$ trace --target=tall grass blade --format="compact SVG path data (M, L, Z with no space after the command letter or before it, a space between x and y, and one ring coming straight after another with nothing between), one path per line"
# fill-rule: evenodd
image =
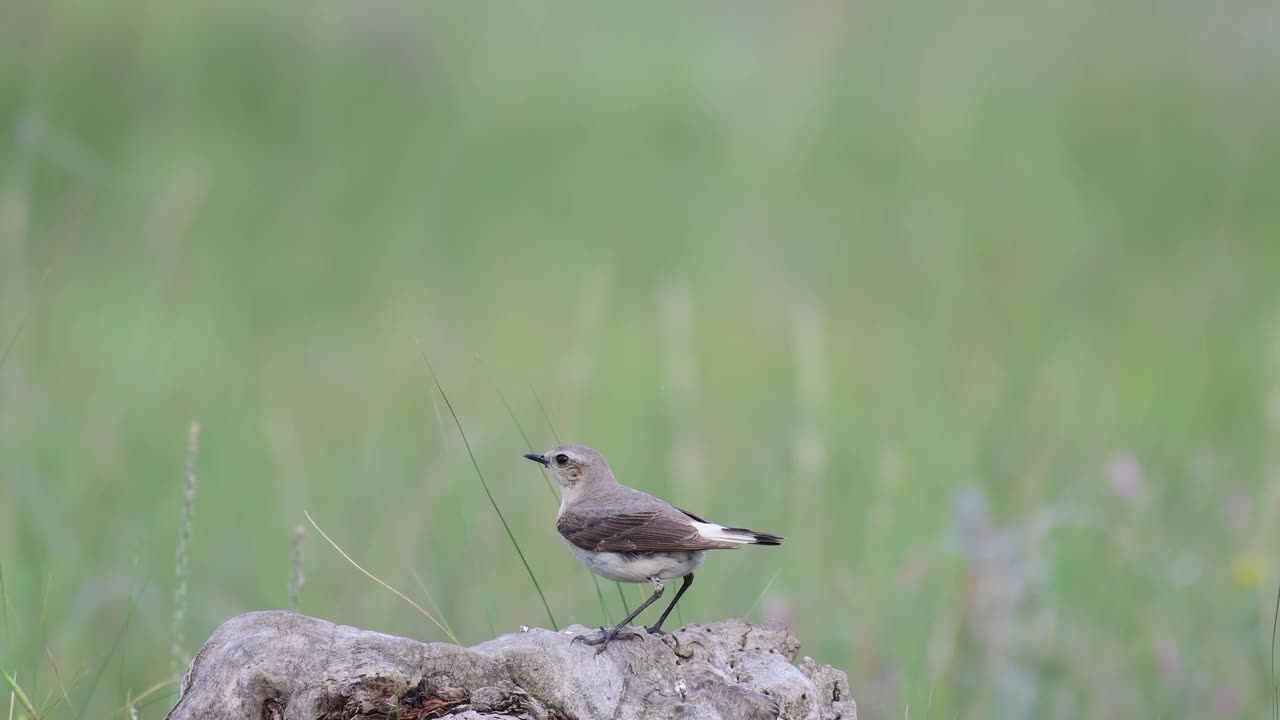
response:
M445 633L447 637L456 644L461 644L448 628L423 608L407 596L392 586L371 573L356 562L334 541L321 529L308 512L304 510L304 515L310 523L323 538L345 559L354 567L362 573L409 604Z
M538 452L531 442L506 399L499 389L499 396L503 404L511 416L514 423L526 446L530 452ZM559 504L560 496L554 485L545 469L540 466L539 468L546 485L554 500Z
M514 411L501 389L491 378L484 367L483 362L480 362L482 370L490 382L530 453L537 452ZM539 468L547 487L553 498L558 503L560 499L559 494L555 488L549 474L543 466Z
M426 353L424 348L422 352L424 361L435 385L446 405L463 441L472 465L475 470L487 497L505 530L529 576L543 604L553 629L558 630L559 628L543 592L515 537L490 490L476 459L459 418L442 386Z

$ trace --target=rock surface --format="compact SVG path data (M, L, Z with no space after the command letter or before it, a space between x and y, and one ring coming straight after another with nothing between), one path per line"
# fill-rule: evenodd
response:
M468 649L444 643L427 643L349 627L285 611L263 611L236 616L216 630L193 660L181 684L178 702L168 715L169 719L224 718L228 720L313 720L335 718L395 718L406 720L447 717L462 720L628 720L644 718L686 718L693 720L857 720L844 673L806 658L794 665L800 642L785 628L736 620L687 627L672 634L611 643L602 654L572 638L592 631L577 625L560 632L542 629L507 634Z

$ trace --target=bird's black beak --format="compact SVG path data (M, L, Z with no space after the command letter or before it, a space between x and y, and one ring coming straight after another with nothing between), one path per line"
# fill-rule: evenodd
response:
M549 460L543 454L533 453L523 455L523 457L530 460L541 464L545 466L549 466Z

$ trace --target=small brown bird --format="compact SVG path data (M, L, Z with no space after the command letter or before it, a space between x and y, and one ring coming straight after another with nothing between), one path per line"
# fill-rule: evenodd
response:
M693 581L693 571L701 564L710 549L733 549L747 544L780 545L783 538L776 535L715 524L653 496L618 483L603 456L591 448L577 445L561 445L543 454L531 453L523 456L548 467L562 489L557 528L578 560L598 575L620 582L649 583L654 594L612 629L602 631L598 638L576 637L588 645L599 645L599 653L616 637L640 637L633 633L623 633L623 628L663 594L665 581L683 577L682 585L655 624L646 628L649 633L661 633L661 626Z

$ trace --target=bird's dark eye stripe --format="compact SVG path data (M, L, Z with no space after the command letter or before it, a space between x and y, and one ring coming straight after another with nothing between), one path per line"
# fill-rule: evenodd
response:
M562 465L566 464L569 460L568 456L562 453L556 455L554 459L557 465Z

